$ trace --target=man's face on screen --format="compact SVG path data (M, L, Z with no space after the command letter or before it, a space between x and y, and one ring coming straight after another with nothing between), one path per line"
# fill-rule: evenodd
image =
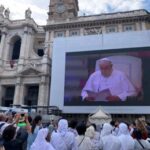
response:
M112 66L111 62L103 61L105 62L100 63L100 68L101 72L104 77L109 77L111 75L112 71Z

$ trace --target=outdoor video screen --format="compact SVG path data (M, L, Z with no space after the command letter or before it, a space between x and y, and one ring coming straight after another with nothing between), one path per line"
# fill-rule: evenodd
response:
M100 106L98 105L105 106L150 106L150 48L135 48L133 49L105 50L86 52L70 52L66 53L65 79L64 100L64 106Z

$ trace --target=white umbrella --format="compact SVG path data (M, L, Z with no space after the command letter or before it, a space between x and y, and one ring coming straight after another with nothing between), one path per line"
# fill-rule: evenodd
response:
M106 113L100 108L95 114L89 116L89 122L91 123L95 123L96 125L100 125L106 123L110 123L111 119L112 121L111 115L110 115Z

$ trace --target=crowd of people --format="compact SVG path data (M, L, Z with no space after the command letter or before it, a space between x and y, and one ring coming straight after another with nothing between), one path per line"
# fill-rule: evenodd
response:
M150 140L149 142L150 134L150 128L146 122L144 118L137 118L132 124L128 124L124 122L112 121L109 123L104 123L99 130L95 124L88 124L84 121L78 121L74 120L68 121L62 118L58 121L50 120L49 123L43 124L42 121L42 117L39 115L32 118L24 114L17 114L9 116L1 113L0 116L0 150L141 150L145 149L146 150L150 150Z

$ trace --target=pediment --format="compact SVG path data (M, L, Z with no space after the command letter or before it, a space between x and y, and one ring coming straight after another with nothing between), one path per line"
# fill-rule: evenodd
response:
M42 74L42 72L32 67L28 67L30 68L26 68L19 72L19 75L37 75Z

